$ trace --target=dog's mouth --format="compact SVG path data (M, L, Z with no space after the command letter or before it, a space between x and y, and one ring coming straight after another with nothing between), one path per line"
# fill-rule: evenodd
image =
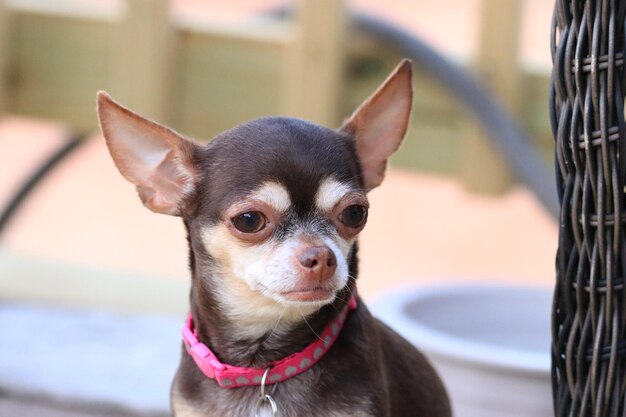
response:
M319 286L318 287L306 288L287 291L280 293L281 297L288 301L301 302L322 302L333 301L335 294L335 290L331 288Z

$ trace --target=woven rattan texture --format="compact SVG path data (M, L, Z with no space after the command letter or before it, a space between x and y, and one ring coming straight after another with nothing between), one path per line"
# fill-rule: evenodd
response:
M558 193L561 204L557 273L553 313L552 376L555 416L625 416L626 358L626 292L624 288L624 274L626 263L624 184L626 145L624 118L624 14L626 0L557 0L554 13L551 45L554 66L551 89L551 120L555 138L556 173Z

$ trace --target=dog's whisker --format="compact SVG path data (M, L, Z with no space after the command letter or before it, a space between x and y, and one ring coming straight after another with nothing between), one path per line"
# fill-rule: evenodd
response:
M348 292L349 296L349 298L354 297L355 297L355 295L350 287L347 287Z
M340 300L345 302L349 301L350 298L354 296L354 294L352 288L349 286L345 286L340 292L336 294L336 297ZM340 293L344 292L344 291L348 293L349 297L346 298L339 295Z
M285 306L282 311L277 320L273 326L269 334L261 343L261 345L262 345L269 341L269 340L275 333L283 316L287 309L287 306Z
M336 295L336 298L343 302L347 302L347 300L346 299L341 297L338 295ZM338 310L334 303L332 305L335 310Z
M352 287L348 285L348 286L345 287L352 297L353 295L354 297L353 289ZM350 274L349 273L348 278L354 280L352 281L356 281L356 276ZM354 288L356 288L355 286Z
M315 331L307 320L305 316L299 308L298 310L304 321L316 337L321 341L323 341L323 340L319 334Z

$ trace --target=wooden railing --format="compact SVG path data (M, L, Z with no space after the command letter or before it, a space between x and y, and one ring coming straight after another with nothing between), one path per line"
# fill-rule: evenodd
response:
M333 0L296 0L296 19L282 19L266 15L252 18L244 25L224 26L172 11L168 0L139 0L95 1L0 0L0 111L61 120L76 130L87 131L97 128L94 110L95 91L105 89L126 105L194 137L206 139L245 120L271 114L284 114L306 118L329 125L337 125L373 89L400 58L391 45L384 45L353 29L344 3ZM415 77L416 89L413 120L407 141L393 162L400 166L460 175L475 189L502 190L508 185L507 170L483 139L484 133L469 122L468 112L457 104L441 86L434 83L416 66ZM484 0L483 41L474 67L527 126L548 161L551 157L551 133L546 119L548 74L522 73L517 65L516 52L509 47L517 42L520 1L508 2L505 29L494 17L502 6L500 0ZM506 29L494 42L487 42Z

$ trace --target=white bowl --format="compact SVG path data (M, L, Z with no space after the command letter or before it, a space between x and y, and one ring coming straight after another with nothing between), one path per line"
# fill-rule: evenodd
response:
M373 314L393 328L427 355L443 379L451 399L456 417L549 417L553 416L550 375L550 322L552 290L545 288L488 284L461 285L405 288L388 294L369 304Z

